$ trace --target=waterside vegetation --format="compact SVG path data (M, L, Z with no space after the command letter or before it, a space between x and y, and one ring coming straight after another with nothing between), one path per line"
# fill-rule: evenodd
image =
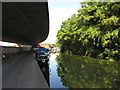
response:
M81 2L82 6L81 5L81 9L78 10L78 14L73 14L70 19L69 17L67 20L63 21L60 29L57 34L57 44L60 48L62 53L63 52L66 52L70 54L78 55L83 56L89 56L95 58L99 58L109 60L115 60L119 61L120 57L120 17L120 2Z

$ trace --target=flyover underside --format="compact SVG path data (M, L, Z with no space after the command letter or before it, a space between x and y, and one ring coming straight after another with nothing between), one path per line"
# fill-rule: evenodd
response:
M43 41L47 38L49 30L49 20L48 7L48 3L46 2L3 2L2 5L2 41L12 42L22 44L33 45Z

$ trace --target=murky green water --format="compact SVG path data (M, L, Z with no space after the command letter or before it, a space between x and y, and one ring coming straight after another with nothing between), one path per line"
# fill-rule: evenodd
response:
M63 84L63 86L70 88L119 88L120 81L119 74L120 76L119 72L120 71L119 69L119 64L120 66L119 62L112 61L100 60L94 59L89 57L81 56L69 55L61 54L59 55L58 55L56 59L57 63L57 71L58 75L61 79L61 81Z

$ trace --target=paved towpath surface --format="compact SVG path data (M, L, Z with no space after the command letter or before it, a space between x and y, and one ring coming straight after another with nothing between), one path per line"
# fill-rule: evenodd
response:
M3 61L2 70L2 87L5 88L49 88L49 87L39 67L36 61L35 62L34 53L32 52L27 53L29 52L22 54L20 54L9 59L7 59Z

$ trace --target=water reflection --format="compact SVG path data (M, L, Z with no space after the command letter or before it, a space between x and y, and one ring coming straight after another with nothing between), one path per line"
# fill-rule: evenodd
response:
M59 57L58 55L56 59L57 61L58 66L57 64L58 69L57 67L58 76L61 77L61 81L62 81L64 86L70 88L119 88L119 86L120 80L118 76L120 76L118 72L119 71L118 69L119 63L114 61L110 61L100 60L93 59L89 57L87 57L81 56L83 57L78 56L68 55L60 54Z
M66 87L65 87L61 81L61 78L58 76L57 71L57 65L56 58L57 54L51 54L50 61L50 70L51 68L50 77L50 88L59 88L57 89L62 88L63 89L64 88L68 88Z
M49 78L49 60L41 61L43 60L39 61L38 60L38 64L46 80L49 86L50 86L50 84L49 81L50 83Z

